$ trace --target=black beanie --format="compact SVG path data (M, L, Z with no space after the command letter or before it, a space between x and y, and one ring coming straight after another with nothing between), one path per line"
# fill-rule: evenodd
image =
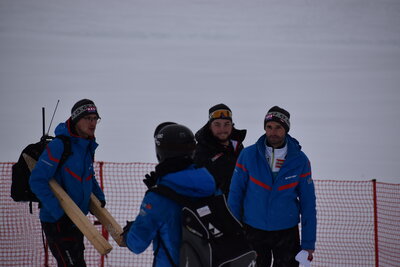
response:
M283 126L286 131L286 133L289 132L290 128L290 113L284 109L281 108L277 106L275 106L271 108L266 115L264 121L264 128L265 130L266 123L269 121L274 121L279 123Z
M226 105L221 103L221 104L214 105L214 106L209 109L209 123L216 119L226 119L232 121L232 113L230 108Z
M94 114L98 116L99 118L99 115L96 107L93 101L88 99L83 99L79 101L72 107L71 112L71 120L73 124L75 124L83 117L90 114Z

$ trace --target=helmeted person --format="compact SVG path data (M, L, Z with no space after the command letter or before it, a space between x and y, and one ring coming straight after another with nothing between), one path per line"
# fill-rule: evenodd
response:
M71 154L62 166L57 166L60 160L64 150L64 144L61 139L56 138L49 143L32 171L30 178L30 188L40 201L40 220L51 251L59 266L86 266L84 258L84 250L83 235L73 222L68 218L54 194L49 186L49 180L54 178L85 215L88 214L90 196L92 192L101 201L103 208L105 205L105 196L96 179L93 166L95 149L98 145L95 139L95 132L97 124L100 119L97 108L92 100L86 99L82 99L75 104L72 108L70 117L65 123L61 123L55 128L55 136L65 136L69 139Z
M273 267L299 266L299 264L294 257L302 250L306 250L308 254L308 260L312 260L315 248L317 223L316 214L316 199L314 185L312 178L310 161L302 150L299 142L288 134L290 127L290 114L285 109L275 106L269 110L264 119L264 128L265 132L254 145L245 148L240 155L232 179L228 200L228 204L235 217L244 223L247 237L257 252L257 266L270 266L273 257ZM301 239L300 241L298 225L301 221Z
M197 144L195 152L194 161L197 165L206 167L216 180L217 186L225 195L228 195L231 179L238 156L243 148L243 141L246 135L247 130L239 130L234 127L234 123L232 121L232 110L226 105L221 103L213 106L209 110L208 122L198 131L195 136L198 143Z
M193 163L192 159L195 146L195 141L193 133L185 126L171 122L167 122L159 125L155 130L154 137L157 157L159 164L155 167L155 171L146 176L145 184L149 187L156 185L163 185L173 190L177 193L192 198L200 198L210 196L214 194L216 190L216 186L212 175L204 168L197 168ZM144 252L152 242L154 254L153 266L173 266L172 261L177 267L179 264L179 253L181 241L181 211L182 207L174 201L157 193L149 191L144 197L140 207L140 211L134 222L129 222L124 228L123 236L128 249L137 254Z

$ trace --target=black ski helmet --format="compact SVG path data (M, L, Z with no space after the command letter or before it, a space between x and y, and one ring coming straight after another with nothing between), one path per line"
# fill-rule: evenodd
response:
M196 142L195 141L194 136L191 130L185 126L178 124L169 122L160 124L156 129L154 136L156 151L157 158L160 164L167 159L182 156L193 157Z
M178 123L172 122L167 121L169 122L164 122L159 124L156 128L154 132L154 133L153 137L155 138L159 131L164 127L168 125L176 124Z

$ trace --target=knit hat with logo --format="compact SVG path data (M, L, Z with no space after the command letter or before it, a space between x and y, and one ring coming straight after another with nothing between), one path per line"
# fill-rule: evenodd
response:
M290 113L284 109L279 107L280 106L275 106L271 108L266 115L264 121L264 130L266 125L268 121L274 121L280 123L282 126L286 131L286 133L289 132L290 128Z
M87 99L83 99L79 101L72 107L71 112L71 120L73 124L75 124L83 117L87 115L94 114L98 116L99 117L98 113L97 108L92 100Z

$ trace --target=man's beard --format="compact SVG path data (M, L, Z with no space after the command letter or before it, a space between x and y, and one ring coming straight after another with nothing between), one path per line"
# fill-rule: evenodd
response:
M226 136L225 138L221 138L220 136L215 136L215 138L219 141L217 142L223 143L229 141L229 137L231 136L227 135Z
M281 138L277 136L269 136L271 137L267 137L267 141L269 145L274 146L279 146L283 144L285 139L283 138Z

